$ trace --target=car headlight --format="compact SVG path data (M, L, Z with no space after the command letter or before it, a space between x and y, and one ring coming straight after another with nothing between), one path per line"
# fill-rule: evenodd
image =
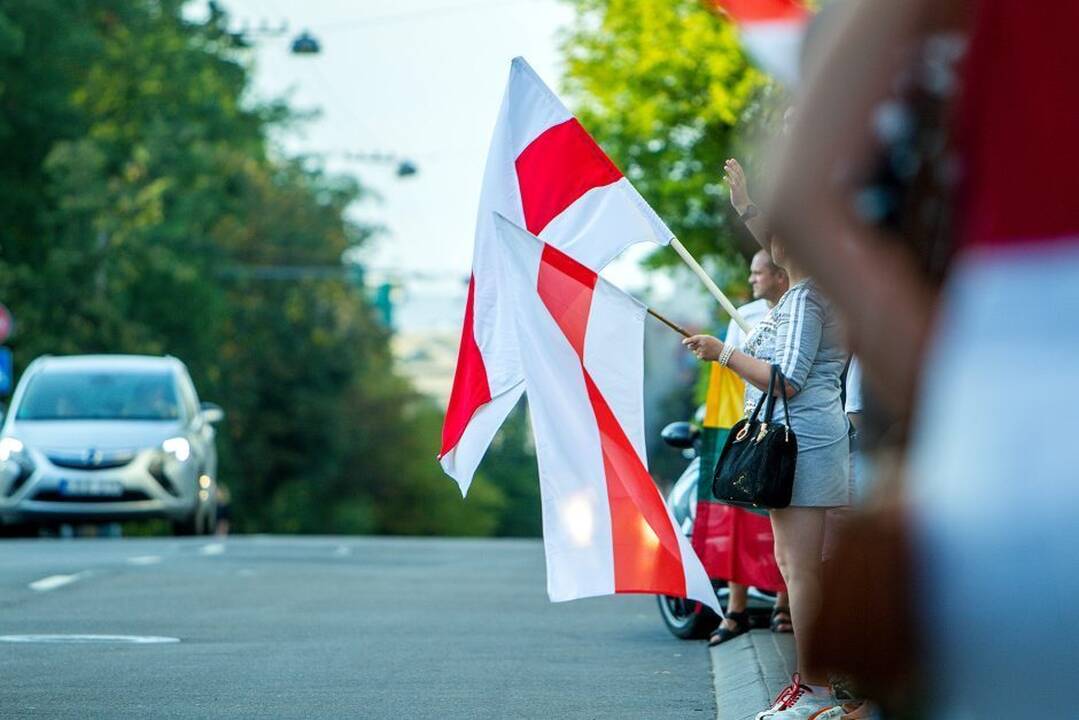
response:
M0 439L0 462L5 462L12 459L17 459L24 453L25 448L22 442L13 437L4 437Z
M189 459L191 452L190 445L187 439L183 437L173 437L162 442L162 449L173 456L178 462L184 462Z

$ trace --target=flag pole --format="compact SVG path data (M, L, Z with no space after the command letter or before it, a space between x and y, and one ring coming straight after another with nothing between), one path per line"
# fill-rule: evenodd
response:
M662 323L676 332L687 338L691 337L691 334L686 330L672 321L666 318L651 308L647 308L647 312Z
M698 277L723 308L739 326L747 336L753 330L731 302L677 238L672 238L671 245L681 258Z

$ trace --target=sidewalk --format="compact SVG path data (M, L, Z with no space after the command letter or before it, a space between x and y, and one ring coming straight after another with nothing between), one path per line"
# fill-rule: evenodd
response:
M710 649L717 708L717 720L752 720L757 713L766 708L781 690L788 685L795 666L795 650L793 634L775 634L768 630L756 630Z

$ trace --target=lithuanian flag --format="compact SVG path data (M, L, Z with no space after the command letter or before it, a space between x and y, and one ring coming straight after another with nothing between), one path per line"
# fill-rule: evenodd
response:
M735 582L771 591L784 590L783 582L774 558L774 543L770 519L766 516L719 503L712 494L714 470L730 429L743 416L744 383L734 372L716 363L711 363L703 426L698 500L692 540L693 548L701 559L710 578Z

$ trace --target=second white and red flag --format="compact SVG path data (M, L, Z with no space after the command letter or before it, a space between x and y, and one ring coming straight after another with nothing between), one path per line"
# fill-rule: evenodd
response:
M555 601L618 593L652 593L695 599L720 612L710 580L687 538L681 534L648 471L645 448L643 398L643 354L645 306L603 279L592 269L501 216L493 216L505 287L513 290L511 304L539 467L549 597Z

